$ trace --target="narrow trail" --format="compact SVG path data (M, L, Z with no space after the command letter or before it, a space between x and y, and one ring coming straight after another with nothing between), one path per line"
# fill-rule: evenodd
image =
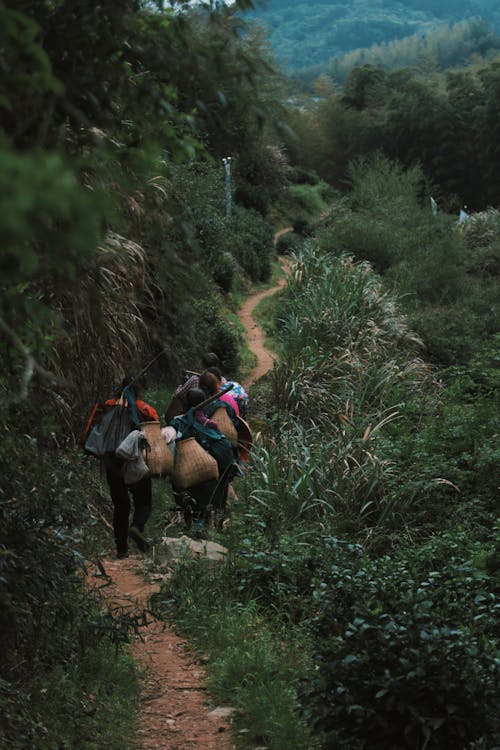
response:
M148 612L146 618L131 646L132 655L144 671L140 700L139 728L137 750L236 750L231 736L230 719L225 715L227 707L208 706L205 688L205 674L201 660L190 652L187 642L167 627L164 622L155 619ZM144 580L140 555L132 555L125 559L117 560L110 556L102 559L101 563L111 583L107 590L107 599L111 606L120 606L130 613L139 616L146 613L150 597L159 590L159 585ZM257 364L246 380L247 387L273 367L274 354L265 347L265 334L253 317L254 310L262 299L275 293L285 285L285 275L275 287L249 296L238 314L247 332L249 345L257 358ZM98 569L89 567L88 577L89 587L98 586L102 581ZM281 235L293 229L288 227L276 233L274 239L275 244ZM286 261L282 262L286 271Z
M257 360L257 364L249 375L244 384L247 389L248 387L272 368L276 359L276 355L265 346L265 333L255 320L253 316L255 309L264 298L273 295L285 285L286 281L286 275L279 279L278 285L259 293L251 294L240 309L239 313L239 317L245 328L249 347L256 356ZM274 234L274 244L276 244L280 236L293 230L293 227L285 227ZM282 258L281 262L285 271L288 267L287 260Z
M204 681L205 676L202 664L188 649L186 641L148 613L146 623L139 628L139 632L131 647L132 655L145 672L141 688L138 745L139 750L235 750L230 733L229 722L219 715L215 708L207 705ZM105 559L101 561L112 582L107 594L111 605L124 607L129 613L139 616L147 610L148 601L152 594L159 590L159 586L144 581L140 554L121 560Z

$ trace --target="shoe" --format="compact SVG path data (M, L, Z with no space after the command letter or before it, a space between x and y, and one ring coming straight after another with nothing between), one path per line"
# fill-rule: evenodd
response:
M128 551L118 551L116 557L118 559L124 559L128 557Z
M137 546L141 552L145 552L149 548L150 544L144 536L137 527L131 526L128 532L128 536L133 539Z

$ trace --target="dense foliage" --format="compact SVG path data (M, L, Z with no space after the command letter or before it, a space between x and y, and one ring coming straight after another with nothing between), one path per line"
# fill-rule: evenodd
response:
M403 748L494 748L499 739L495 705L499 671L497 633L498 545L495 541L495 482L499 453L492 447L498 427L498 403L492 390L475 393L468 411L457 399L457 388L445 391L415 354L417 345L396 305L367 266L311 248L300 255L281 312L282 359L274 374L274 401L278 408L267 437L256 448L233 515L227 563L209 576L194 563L179 569L162 594L162 606L209 649L215 633L220 633L214 656L216 691L222 684L226 694L243 679L252 697L268 695L258 677L260 664L272 663L274 630L284 629L287 645L282 645L282 667L264 680L280 695L289 695L278 725L273 717L255 724L249 738L278 750L285 725L289 730L288 747ZM302 650L300 685L286 674L298 648ZM291 723L289 712L298 710L313 732L306 742L303 726ZM244 651L231 647L245 623ZM471 415L481 423L482 434L470 426ZM225 611L233 613L230 620L219 618ZM216 603L212 595L214 584L219 589ZM250 701L245 691L243 711Z
M490 62L452 71L440 76L429 76L410 68L388 72L376 66L366 65L352 69L342 92L335 92L324 79L319 82L317 102L297 110L292 120L298 140L290 139L287 144L293 162L315 171L330 184L343 188L348 182L348 165L354 158L380 151L393 160L398 160L406 167L421 165L429 187L442 209L458 211L463 204L476 211L499 203L500 195L493 174L498 169L497 118L500 65L497 57Z
M284 89L260 33L245 32L236 10L219 2L199 5L101 1L26 0L0 6L1 36L0 131L2 260L0 411L2 474L0 490L0 591L2 748L123 748L134 735L135 671L120 647L137 623L102 611L99 595L83 588L84 560L112 542L100 529L108 509L92 467L75 460L73 445L94 397L107 395L125 371L161 354L152 373L164 390L208 348L219 353L226 373L239 374L241 339L233 314L245 283L267 281L273 260L271 217L294 225L295 233L280 240L293 265L287 288L278 298L273 328L281 358L264 384L250 468L241 481L225 542L230 550L220 567L184 559L156 599L157 610L193 635L209 654L210 685L216 697L240 709L241 737L272 750L316 748L455 748L493 750L500 742L497 722L499 549L497 508L499 215L495 208L483 211L459 226L455 209L497 203L499 65L496 59L427 79L421 72L366 66L352 70L341 93L319 80L317 102L289 111L293 129L283 127ZM234 168L228 197L221 159L229 154ZM429 5L408 0L397 9L429 11ZM456 14L476 9L473 1L457 5ZM429 208L430 193L439 202L437 216Z
M285 67L294 72L309 68L317 74L335 59L355 50L370 57L372 46L382 47L406 38L415 40L438 34L452 39L454 32L446 27L471 19L483 19L492 30L500 31L500 13L495 2L488 0L439 0L398 0L380 4L365 0L355 3L338 0L334 3L324 1L287 3L282 0L269 0L257 6L251 15L268 30L271 42L278 58ZM488 34L483 32L481 41L477 38L474 50L479 52L487 39ZM455 45L456 64L464 50Z
M120 647L133 623L102 613L99 599L83 589L83 561L106 545L97 530L109 511L99 489L96 468L75 467L74 446L95 398L108 397L127 370L141 367L162 352L156 371L173 384L181 366L197 363L202 351L217 350L228 372L237 373L240 360L239 331L231 320L233 276L265 281L270 271L273 235L265 220L266 204L235 203L232 218L228 217L221 156L232 155L236 184L255 191L261 158L275 142L262 131L278 107L277 79L257 37L241 35L241 23L226 7L164 10L146 1L109 2L24 0L0 5L0 95L1 229L2 237L0 325L0 423L2 427L0 509L2 672L0 691L3 748L125 748L136 714L130 707L137 693L135 670ZM269 178L268 199L281 192L283 166L277 157L264 163Z
M497 245L496 212L491 211L461 232L454 217L436 217L420 204L421 171L405 171L379 157L373 164L354 164L351 169L352 189L332 209L295 257L288 285L277 306L276 330L281 356L272 376L272 399L249 473L238 489L239 502L233 509L228 560L215 574L220 596L215 604L211 596L214 580L193 563L179 570L162 594L162 606L204 643L211 642L220 610L233 612L233 633L243 626L258 630L260 646L277 632L286 632L282 672L272 672L274 689L289 700L279 727L294 731L287 741L289 747L356 748L496 748L500 737L496 708L499 668L496 623L498 615L498 518L495 501L498 478L498 336L483 319L481 300L487 296L494 306L495 279L466 257L469 249L481 247L487 258ZM450 311L468 288L475 334L462 330L461 346L436 317L436 310ZM282 747L274 720L255 725L251 739L275 749ZM411 289L411 320L432 320L418 338L402 309ZM303 654L299 684L285 672L299 648ZM230 667L217 648L214 661L227 671L215 676L230 690ZM450 369L430 367L423 358L432 346L438 363L457 363ZM288 718L297 708L311 735ZM225 654L234 663L231 633L225 633ZM255 685L257 666L248 661L248 681ZM272 659L274 646L270 642L266 654L258 653L262 664ZM401 300L389 288L399 288L410 271ZM245 654L253 654L253 637L247 636ZM440 275L441 266L449 262L455 273ZM204 613L203 624L193 615L192 604ZM375 274L365 258L378 265L384 276ZM429 271L429 258L438 258Z

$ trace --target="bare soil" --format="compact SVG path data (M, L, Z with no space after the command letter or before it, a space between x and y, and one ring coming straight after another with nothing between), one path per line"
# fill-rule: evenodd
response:
M209 704L205 686L205 676L202 661L193 654L186 641L148 613L146 619L131 647L133 655L144 671L140 702L140 727L137 748L141 750L234 750L235 746L231 735L230 716L224 717L224 707L216 707ZM141 559L138 555L119 560L108 558L100 560L112 582L108 590L110 604L124 606L134 615L147 611L149 599L160 587L147 582L142 574ZM249 345L257 358L257 364L245 383L249 386L273 367L274 354L265 347L265 334L253 318L253 312L261 300L279 290L286 281L285 276L276 287L250 295L238 314L247 332ZM292 228L286 228L275 234L275 243L279 236ZM88 580L92 582L92 570Z
M257 360L257 364L251 372L244 385L248 387L274 367L273 366L276 355L265 346L265 334L254 318L253 314L256 308L263 299L274 294L282 288L286 282L286 275L281 278L276 286L262 292L251 294L244 303L239 312L239 317L245 328L249 347L256 356ZM292 227L287 227L276 232L274 239L275 245L280 236L293 230ZM282 257L281 261L283 269L288 271L288 264L286 259Z
M131 648L132 654L144 671L140 701L140 725L137 748L141 750L234 750L229 721L217 713L210 715L216 707L208 704L204 681L205 674L201 660L190 651L187 642L147 612L148 600L160 587L144 580L140 555L135 555L122 560L108 559L101 560L107 575L111 578L112 584L107 590L108 601L113 607L118 605L138 616L146 612L146 624L141 626Z

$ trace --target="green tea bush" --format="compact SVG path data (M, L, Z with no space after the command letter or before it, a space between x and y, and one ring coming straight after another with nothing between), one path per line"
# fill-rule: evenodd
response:
M271 259L274 252L272 230L269 224L256 212L250 209L235 207L234 217L231 223L231 247L233 255L243 269L253 281L266 281L269 277L271 270Z
M276 246L276 251L278 255L287 255L291 254L295 252L301 247L302 243L302 239L293 232L288 232L288 233L281 235L278 240Z
M317 185L311 185L307 184L295 185L291 184L288 188L292 199L307 216L313 217L319 215L326 207L322 194L321 184Z
M315 730L323 733L325 748L421 749L430 748L442 749L484 747L492 748L499 739L496 689L499 675L498 644L495 622L500 606L494 597L491 578L471 561L481 548L471 543L465 534L456 533L430 540L424 547L405 550L404 557L369 560L362 555L343 552L327 573L323 572L315 587L316 672L304 692L306 711Z

